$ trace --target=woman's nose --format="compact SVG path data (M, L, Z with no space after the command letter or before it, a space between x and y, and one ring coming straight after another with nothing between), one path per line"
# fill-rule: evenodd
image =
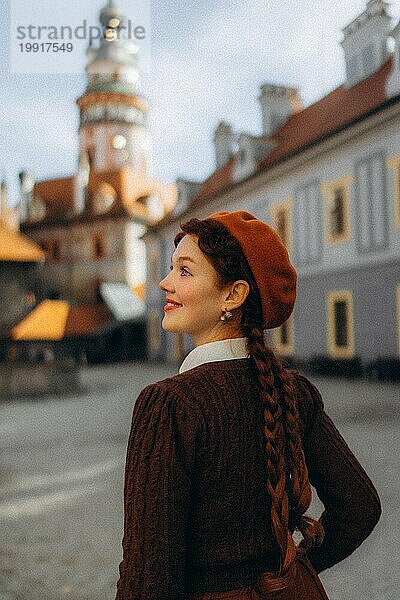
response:
M169 273L160 281L159 286L160 289L164 290L168 289L167 282L167 278L168 280Z

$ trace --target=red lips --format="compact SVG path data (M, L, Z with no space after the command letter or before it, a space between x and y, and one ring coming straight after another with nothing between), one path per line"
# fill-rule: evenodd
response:
M182 304L176 302L169 298L166 298L166 302L169 303L179 306L182 306Z

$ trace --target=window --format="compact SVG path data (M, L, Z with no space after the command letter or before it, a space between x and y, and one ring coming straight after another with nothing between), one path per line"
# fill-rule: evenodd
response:
M334 190L333 197L333 201L331 207L329 224L330 228L330 233L333 238L339 236L343 236L345 232L345 191L342 187Z
M280 327L273 329L273 343L274 347L279 355L286 356L293 355L294 351L294 323L293 312L288 320L283 323Z
M293 202L292 198L287 200L270 206L270 211L272 215L272 225L289 252L292 248L292 208Z
M400 155L398 156L393 156L387 160L387 166L392 169L393 175L393 188L394 208L396 227L400 229Z
M334 341L336 346L342 348L346 348L348 345L348 317L347 304L345 300L338 300L333 303L334 317L334 331L335 339Z
M354 345L353 306L352 294L349 290L333 291L328 294L327 303L328 343L328 353L334 358L352 358L355 352Z
M327 245L332 245L349 240L351 235L350 228L350 187L353 180L353 176L349 176L333 182L322 184L321 189L325 199L325 240Z
M94 258L99 259L105 258L106 254L106 246L105 241L103 235L99 234L95 234L93 238L93 250Z

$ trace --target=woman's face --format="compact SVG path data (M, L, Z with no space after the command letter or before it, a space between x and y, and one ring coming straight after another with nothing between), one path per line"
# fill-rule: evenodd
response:
M164 307L164 316L162 322L163 329L175 333L187 332L197 345L226 338L229 326L219 321L225 307L229 308L229 304L225 303L230 291L229 285L220 290L217 286L217 273L212 265L198 246L196 235L186 234L180 241L171 258L171 269L167 276L159 283L159 287L165 292L167 298L180 304L180 306L171 308L167 303Z

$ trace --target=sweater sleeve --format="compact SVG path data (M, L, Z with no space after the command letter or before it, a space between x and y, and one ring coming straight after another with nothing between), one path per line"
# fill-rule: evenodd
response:
M195 458L196 438L200 430L200 421L193 406L188 406L160 383L156 383L144 388L137 399L134 407L126 457L124 493L124 533L122 542L123 558L119 566L116 600L158 600L170 598L176 600L184 598L184 583L186 531L191 490L191 474Z
M378 494L373 484L330 418L325 412L322 398L317 388L307 379L301 376L302 384L306 386L309 395L312 399L312 405L304 436L304 450L310 480L324 506L320 519L325 529L325 536L321 546L309 549L307 554L317 573L331 567L351 554L370 534L379 520L381 513L381 506Z

